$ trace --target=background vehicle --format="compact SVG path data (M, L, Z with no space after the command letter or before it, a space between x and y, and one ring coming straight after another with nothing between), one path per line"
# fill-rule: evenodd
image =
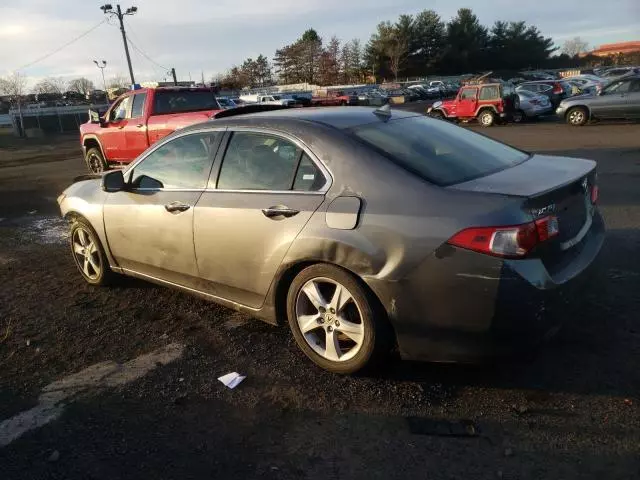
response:
M486 83L477 85L473 84L463 86L454 99L436 102L427 110L427 114L432 117L466 121L477 119L482 126L488 127L493 125L499 120L508 121L518 109L518 98L511 85L504 83Z
M547 96L538 94L524 90L517 92L519 99L519 109L514 114L513 118L515 122L520 122L529 119L533 119L543 115L553 113L553 108Z
M549 99L554 108L565 98L572 96L572 87L567 81L545 80L541 80L539 81L530 81L519 84L516 88L517 92L524 90L539 94L546 95Z
M448 361L474 361L499 353L515 352L545 337L562 319L554 313L552 299L560 295L567 299L603 245L604 228L597 206L595 161L529 154L451 124L411 113L355 107L350 109L288 109L243 116L240 108L220 113L224 118L182 129L147 151L130 167L73 184L58 198L62 214L71 221L71 253L82 277L92 285L106 284L117 272L176 287L275 323L286 317L298 346L316 364L333 372L350 373L365 367L396 342L403 358Z
M333 106L358 105L358 96L353 92L346 94L341 91L336 91L331 90L327 91L318 91L311 99L311 106Z
M224 109L234 108L237 107L236 103L231 99L223 97L217 97L217 100L221 107Z
M589 120L598 119L633 119L640 118L640 75L635 74L626 76L604 87L598 95L585 95L573 97L562 101L555 112L567 121L570 125L579 126L585 125Z
M583 75L579 75L566 78L566 81L572 82L576 84L580 89L582 94L590 94L595 95L598 91L602 89L606 82L601 78L594 75L585 74Z
M116 100L102 117L96 112L90 112L89 122L80 126L81 143L85 160L90 171L97 173L102 172L114 163L129 163L155 142L177 129L209 119L214 112L222 110L212 91L206 88L162 87L160 88L146 88L129 91Z
M295 104L295 100L287 98L283 98L278 95L257 94L255 95L241 95L239 98L246 104L254 104L275 105L292 106Z
M634 67L613 67L601 72L601 77L608 81L612 81L624 75L640 73L640 68Z

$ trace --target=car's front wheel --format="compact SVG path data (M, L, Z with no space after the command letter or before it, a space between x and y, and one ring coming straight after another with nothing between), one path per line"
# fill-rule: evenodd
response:
M386 349L391 336L386 319L380 310L377 301L355 277L341 268L325 264L317 264L306 268L297 275L290 286L287 299L287 309L289 324L295 340L299 347L314 363L331 372L346 374L357 372L366 366L375 358L383 354Z
M89 284L101 286L109 284L113 279L114 273L110 268L109 263L102 246L97 235L91 226L84 219L75 219L72 224L70 235L71 250L74 261L84 280Z
M574 107L569 110L566 115L566 119L567 123L573 126L582 126L586 124L588 120L588 113L585 108L581 107Z
M429 112L429 116L432 118L443 120L445 119L445 116L442 111L438 110L431 110L433 111Z
M513 114L513 122L516 123L522 123L526 120L526 116L523 110L516 110Z

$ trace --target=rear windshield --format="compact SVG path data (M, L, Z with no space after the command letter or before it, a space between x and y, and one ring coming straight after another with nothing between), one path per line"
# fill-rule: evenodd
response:
M422 116L416 116L377 122L357 127L350 130L359 140L372 147L399 165L433 183L444 186L460 183L505 169L525 161L530 156L526 153L466 129L441 120L432 119Z
M186 112L208 110L216 110L220 108L213 93L209 91L191 91L187 90L181 91L162 91L158 90L155 95L154 108L154 114L164 114Z

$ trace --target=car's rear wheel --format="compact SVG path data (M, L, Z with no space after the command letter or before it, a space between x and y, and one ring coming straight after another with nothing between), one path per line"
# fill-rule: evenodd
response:
M104 172L108 168L105 160L99 148L94 147L87 150L85 159L88 168L91 172L96 174Z
M484 127L490 127L494 125L496 120L496 118L494 112L490 110L483 110L478 116L478 120L480 124Z
M582 126L586 124L588 120L588 113L585 108L581 107L574 107L569 110L566 115L566 119L567 123L573 126Z
M91 226L84 219L75 219L72 224L70 235L71 250L74 261L83 278L88 284L100 286L110 284L115 274L110 268L109 263L102 246L97 235Z
M295 340L299 347L314 363L331 372L346 374L357 372L369 364L386 350L390 336L387 323L375 298L354 276L340 268L325 264L317 264L306 268L295 277L289 289L287 300L287 308L289 324Z

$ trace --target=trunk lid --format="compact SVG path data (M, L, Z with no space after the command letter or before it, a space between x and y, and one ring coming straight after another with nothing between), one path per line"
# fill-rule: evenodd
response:
M516 166L473 180L448 187L457 190L519 197L523 198L522 208L534 219L555 214L558 218L559 234L553 239L551 248L557 252L567 250L579 242L589 229L593 212L591 197L592 188L596 185L596 163L590 160L540 155L533 155L530 159ZM549 246L545 246L545 250L549 252Z

